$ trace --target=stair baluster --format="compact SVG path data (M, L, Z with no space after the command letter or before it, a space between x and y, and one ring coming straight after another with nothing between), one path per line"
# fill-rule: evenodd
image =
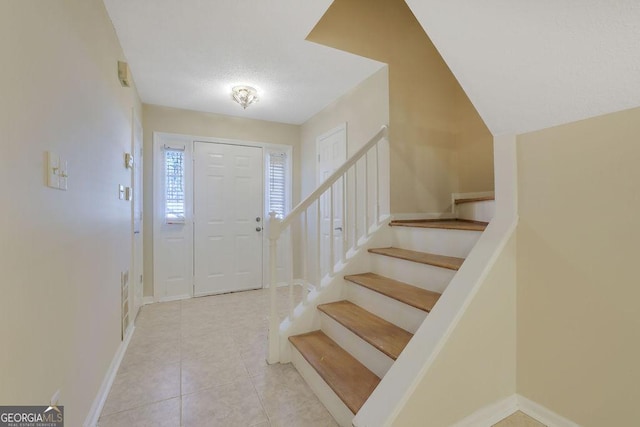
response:
M360 238L368 238L370 223L379 225L381 217L379 170L381 166L378 145L387 139L388 129L385 125L361 148L304 200L282 219L278 219L274 213L269 214L269 269L270 293L269 316L269 353L267 359L269 363L277 363L280 358L279 338L281 318L278 308L277 288L278 282L277 265L278 249L282 236L285 232L290 240L285 256L289 260L290 276L287 280L288 290L288 306L286 311L292 321L297 303L307 304L309 285L313 280L317 291L321 287L324 276L323 267L327 268L326 273L329 277L334 274L336 261L344 263L351 248L357 249ZM342 203L342 249L336 258L335 237L335 216L336 202ZM329 218L328 243L322 244L322 197L326 202ZM298 253L301 257L301 278L297 280L293 278L294 255L293 250L298 242L302 247ZM375 170L375 205L369 207L369 173L372 166ZM315 214L315 254L308 250L312 231L309 226L309 215ZM359 204L358 161L364 161L364 177L362 181L363 203ZM291 227L295 223L302 233L302 239L295 239ZM349 194L348 175L353 170L353 194ZM295 284L302 285L302 296L297 302ZM342 196L339 201L335 200L335 191L342 186ZM353 215L349 215L347 204L349 199L353 200ZM375 149L375 163L370 166L368 158ZM309 266L315 264L315 273L312 281ZM359 219L364 222L360 233L358 225ZM351 231L353 240L349 249L349 235ZM315 203L315 212L308 213ZM322 265L324 260L323 254L327 257L325 266Z

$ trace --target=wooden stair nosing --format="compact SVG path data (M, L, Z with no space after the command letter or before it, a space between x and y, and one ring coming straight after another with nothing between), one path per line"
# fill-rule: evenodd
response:
M289 340L306 360L327 384L354 414L356 414L381 380L377 376L327 336L321 330L295 336L290 336Z
M385 248L372 248L367 251L371 253L392 257L405 260L439 267L454 270L458 270L464 261L463 258L452 257L448 256L415 251L393 247L387 247Z
M346 280L374 291L423 311L429 313L441 295L436 292L430 291L420 288L373 273L361 273L363 274L349 275L344 277Z
M456 205L468 203L486 201L490 201L495 200L495 196L481 196L479 197L472 197L468 198L456 199L455 202Z
M389 226L391 226L425 228L442 229L450 229L472 231L477 231L481 232L485 230L488 223L480 221L461 219L418 219L414 220L395 220L390 222Z
M318 305L318 309L339 323L369 344L395 361L405 347L414 335L354 304L349 301L344 300L336 302Z

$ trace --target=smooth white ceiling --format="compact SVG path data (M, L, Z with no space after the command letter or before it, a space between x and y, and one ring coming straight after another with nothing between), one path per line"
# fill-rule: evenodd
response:
M300 124L382 67L381 63L309 42L305 38L330 5L332 0L299 1L292 0L104 0L126 56L142 101L151 104L287 123ZM244 110L230 98L231 86L247 83L259 89L260 101Z
M640 106L640 0L455 0L405 0L434 43L494 135L509 133L521 133L616 111Z

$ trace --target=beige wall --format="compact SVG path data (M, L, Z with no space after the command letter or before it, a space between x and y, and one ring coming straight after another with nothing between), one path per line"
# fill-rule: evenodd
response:
M144 168L144 186L145 190L144 205L144 240L145 254L144 265L145 287L144 292L145 296L151 296L153 292L153 165L153 132L164 132L206 137L214 137L247 141L293 145L293 204L298 203L300 195L300 126L207 113L144 104L143 108L144 152L145 161Z
M478 116L445 63L403 0L335 0L309 36L308 40L372 58L389 64L391 198L391 212L396 213L427 212L441 212L449 209L451 192L493 190L492 137Z
M130 262L130 203L118 199L117 185L130 183L130 171L124 168L123 153L131 150L131 108L141 109L135 88L121 88L117 76L117 60L125 59L102 2L96 0L0 1L0 50L4 57L0 70L0 145L0 181L4 183L4 194L0 216L0 293L0 404L46 405L56 389L61 389L60 404L65 405L66 425L81 426L120 342L120 272L128 269ZM45 187L45 151L54 151L69 162L69 189L65 192Z
M494 168L493 135L492 135L460 86L457 86L457 119L455 131L456 135L456 169L458 176L458 192L478 192L494 190Z
M518 136L519 189L518 266L518 339L517 384L518 393L584 426L618 426L638 424L637 403L640 399L640 338L640 290L637 267L640 232L637 225L640 208L640 144L640 109L634 109Z
M481 408L514 394L516 385L516 316L515 257L516 239L514 234L503 249L457 326L405 405L393 422L393 426L449 426Z

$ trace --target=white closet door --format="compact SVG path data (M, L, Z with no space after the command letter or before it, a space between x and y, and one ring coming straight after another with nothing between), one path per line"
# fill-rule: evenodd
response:
M343 187L342 178L333 185L333 195L332 199L328 190L320 199L321 221L321 236L320 277L324 276L335 263L340 260L343 249L343 226L342 222L343 202ZM347 142L346 123L318 137L316 141L318 165L318 177L317 182L318 186L346 162ZM333 259L330 260L330 239L332 227L333 229ZM333 203L333 228L331 222L331 202Z
M261 148L217 143L195 142L194 190L194 228L195 268L194 296L262 288L263 166Z

